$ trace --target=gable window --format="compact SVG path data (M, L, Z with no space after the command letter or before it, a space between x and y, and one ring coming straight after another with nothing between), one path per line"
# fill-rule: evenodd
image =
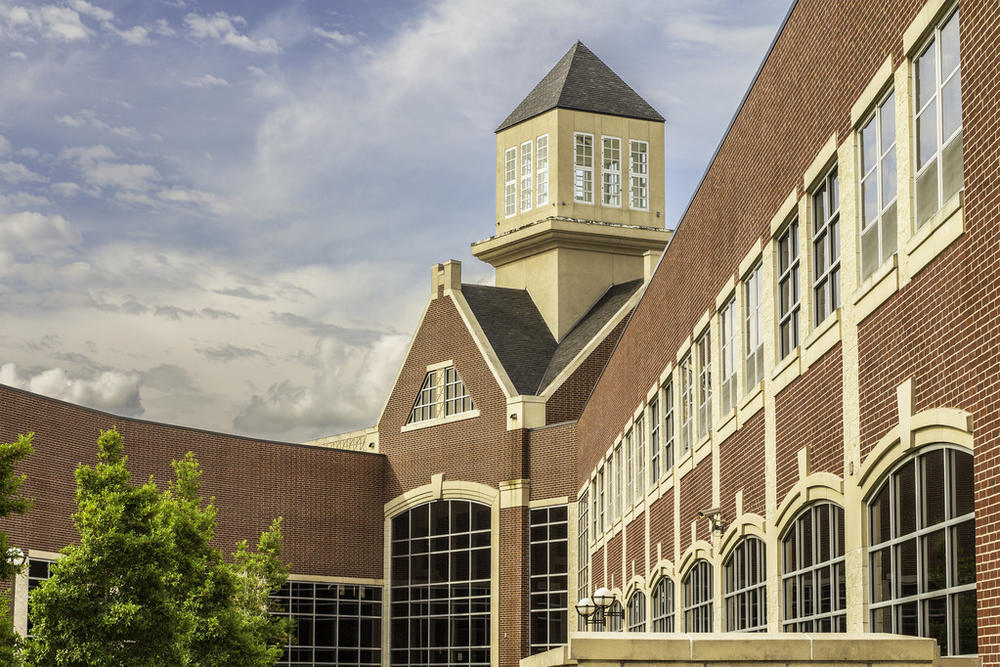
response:
M973 655L977 653L976 589L973 457L967 452L951 448L935 448L912 457L896 468L869 502L869 527L870 617L871 631L931 637L938 641L942 655Z
M744 342L745 374L746 382L745 389L747 393L752 392L763 379L763 341L762 332L763 326L761 306L762 298L762 264L758 263L747 275L744 281L744 300L746 305Z
M536 204L540 206L548 203L548 134L537 137L536 142Z
M575 133L574 138L574 201L584 203L593 203L593 153L594 149L593 142L593 135L581 133Z
M727 415L735 408L737 387L736 378L737 343L736 338L736 304L734 296L723 306L720 316L720 340L721 402L721 415Z
M602 203L608 206L621 207L621 139L616 137L602 137L602 170L603 188Z
M701 559L694 564L687 574L683 582L684 590L684 604L685 632L712 632L713 626L713 615L712 611L713 601L713 567L708 561Z
M825 178L823 182L813 194L814 230L813 240L814 262L814 326L819 324L840 307L840 287L839 282L840 260L839 211L839 194L837 169L835 167Z
M822 502L809 507L799 515L782 539L783 565L782 581L784 617L782 627L785 632L846 632L846 582L845 578L844 509L832 503Z
M963 146L959 27L959 14L957 10L935 29L926 46L917 58L915 70L915 140L918 166L915 191L916 213L916 227L922 226L963 185Z
M653 588L651 599L652 632L674 632L674 582L667 577L661 577Z
M526 211L532 208L533 202L532 177L533 176L532 143L530 140L521 144L520 193L521 191L521 212Z
M680 396L680 451L681 457L690 451L693 437L692 426L694 408L693 397L693 375L691 354L689 353L681 362L678 367Z
M698 361L698 434L699 440L707 435L712 425L711 397L712 393L711 378L711 344L709 331L707 329L697 341Z
M632 209L648 210L649 204L649 179L648 156L648 143L644 141L630 140L630 205Z
M661 460L660 449L660 434L661 432L659 420L659 400L655 396L650 403L648 409L648 417L650 425L650 483L651 487L656 483L660 476L660 464Z
M765 546L763 541L756 537L751 536L742 540L735 548L727 560L724 568L725 578L726 632L761 632L766 630L766 583Z
M799 262L798 239L798 219L792 221L778 237L777 241L778 253L778 317L779 359L783 359L799 345Z
M897 186L897 170L895 140L895 113L894 92L890 91L883 101L877 105L871 116L859 132L861 227L861 279L867 278L897 250L897 217L896 208Z
M472 400L467 391L465 386L454 367L449 367L445 369L445 415L452 415L470 411L474 408Z
M437 388L438 371L429 371L426 375L416 400L413 406L407 423L411 423L433 419L437 416Z
M646 442L643 417L641 416L636 420L633 432L634 445L636 453L635 464L635 496L634 500L637 502L643 497L645 489L645 442Z
M508 217L515 215L516 211L516 190L517 186L516 179L516 148L510 148L505 151L504 164L505 198L505 216Z
M674 464L674 426L673 395L672 382L668 381L661 391L663 410L663 429L662 433L663 445L663 471L666 473L671 470Z
M636 590L630 597L627 604L627 630L630 632L645 632L646 628L646 599L643 592Z
M475 405L455 367L449 366L428 371L406 423L411 424L447 417L471 413L475 412Z

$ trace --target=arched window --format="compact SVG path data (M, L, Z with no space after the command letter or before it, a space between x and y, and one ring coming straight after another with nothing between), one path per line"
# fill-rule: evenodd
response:
M924 636L938 639L942 655L971 655L977 653L977 641L973 456L958 449L939 447L910 458L896 468L871 499L869 506L870 621L872 631Z
M646 596L642 591L636 590L629 599L627 605L627 628L629 632L646 632Z
M698 560L687 574L683 583L684 591L685 632L712 632L713 568L707 560Z
M491 525L491 507L467 501L441 500L418 506L394 517L391 522L391 646L390 661L392 665L490 665Z
M674 615L674 582L667 577L661 577L654 587L651 596L652 632L675 632Z
M616 598L609 608L610 614L608 614L606 621L608 631L617 632L623 631L623 616L624 616L622 604Z
M846 632L846 592L844 548L844 509L826 501L811 506L800 513L782 539L783 562L782 566L783 606L783 630L787 632Z
M745 538L736 546L724 565L725 581L726 631L766 631L766 587L765 544L761 539L751 536Z

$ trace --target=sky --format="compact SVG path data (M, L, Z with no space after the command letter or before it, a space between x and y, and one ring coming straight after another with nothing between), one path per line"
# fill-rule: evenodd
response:
M491 284L492 268L471 257L469 243L488 237L494 228L495 129L578 38L666 118L666 226L678 221L789 7L789 0L510 0L207 2L195 0L76 0L19 4L0 0L0 383L121 415L284 441L300 441L375 424L430 292L430 265L451 258L462 261L464 282Z

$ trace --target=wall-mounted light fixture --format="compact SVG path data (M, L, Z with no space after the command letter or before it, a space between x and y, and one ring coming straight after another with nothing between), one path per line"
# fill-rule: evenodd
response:
M624 611L620 604L615 610L615 595L605 587L601 587L594 592L591 597L585 597L576 604L577 613L584 618L586 625L598 627L602 631L605 626L606 619L611 618L624 619Z

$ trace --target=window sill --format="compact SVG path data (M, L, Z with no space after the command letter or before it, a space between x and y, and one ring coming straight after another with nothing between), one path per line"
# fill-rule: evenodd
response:
M756 387L749 392L740 400L740 404L738 412L738 420L740 425L744 424L760 410L763 408L763 383L759 383Z
M400 432L407 432L435 426L461 421L468 419L479 417L480 413L478 409L471 411L412 423L404 425L400 428Z
M676 462L675 477L678 482L689 472L693 469L693 448L681 456Z
M771 374L773 393L776 394L798 377L801 371L800 356L800 347L797 347L776 365Z
M708 433L695 447L693 453L692 467L696 466L705 458L711 454L713 441L711 433Z
M807 368L817 361L837 343L841 340L841 309L838 308L807 336L803 344L803 367Z
M856 322L860 323L898 290L898 255L894 255L863 282L853 296Z
M737 418L736 420L737 411L735 407L726 414L721 416L718 427L715 432L714 437L717 442L722 442L737 430Z
M904 250L907 256L906 269L906 280L913 277L964 233L964 188L949 199L940 210L917 231L905 245Z

